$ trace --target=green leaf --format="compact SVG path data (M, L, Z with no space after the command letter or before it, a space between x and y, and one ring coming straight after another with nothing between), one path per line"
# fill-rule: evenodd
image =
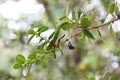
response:
M90 24L93 24L95 20L95 18L96 18L93 14L90 19Z
M34 30L30 30L29 29L28 34L35 34Z
M36 53L31 53L28 57L28 59L36 59Z
M22 64L16 63L13 67L14 69L18 69L22 67Z
M110 80L116 80L114 77L110 76L109 79Z
M111 25L110 26L110 31L109 29L110 34L112 37L116 37L116 35Z
M41 63L44 68L47 67L48 63L47 59L44 55L41 59Z
M79 7L78 14L78 19L80 19L80 14L81 16L82 12Z
M99 30L98 29L98 33L101 38L102 36Z
M48 28L47 26L42 26L36 31L39 33L41 33L49 29Z
M66 19L68 17L64 16L58 19L61 20L59 21Z
M58 41L58 46L59 44L61 40L61 39L65 37L65 34L59 38Z
M95 39L93 35L89 32L90 31L86 29L82 29L83 32L85 36L86 36L92 39Z
M16 59L17 63L23 64L24 62L25 64L25 57L23 55L19 54L16 56Z
M81 25L85 28L89 27L91 24L90 20L87 18L83 17L81 21Z
M109 6L108 11L109 13L113 14L113 13L115 9L115 3L113 3Z
M90 77L89 80L95 80L95 77Z
M27 43L28 45L34 36L34 34L28 39Z
M73 27L74 27L74 24L73 23L65 22L64 23L59 26L61 26L63 30L68 30Z
M117 3L115 3L115 9L114 7L115 11L115 14L118 15L119 11L119 9Z
M68 44L68 48L71 50L75 49L75 48L71 43L69 40Z
M49 37L48 39L50 40L54 35L55 33L54 31Z

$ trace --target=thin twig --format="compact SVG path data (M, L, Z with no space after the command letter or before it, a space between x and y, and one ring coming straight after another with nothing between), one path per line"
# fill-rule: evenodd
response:
M91 30L102 27L110 23L112 23L118 20L119 19L115 18L113 19L112 19L109 21L100 25L92 27L88 27L87 30ZM81 34L82 32L83 31L79 31L79 32L73 35L67 39L62 43L64 43L68 41L72 38Z

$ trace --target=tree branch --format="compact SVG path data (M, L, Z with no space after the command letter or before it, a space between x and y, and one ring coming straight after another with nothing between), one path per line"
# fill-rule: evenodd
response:
M118 20L118 18L114 18L109 21L105 23L101 24L97 26L92 27L88 27L87 30L91 30L102 27L110 23L112 23ZM67 39L62 43L64 43L68 41L72 38L81 34L82 33L81 29L79 32L73 35Z

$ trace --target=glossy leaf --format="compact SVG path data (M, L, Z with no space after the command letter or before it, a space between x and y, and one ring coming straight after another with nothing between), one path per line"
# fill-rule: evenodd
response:
M39 34L40 33L41 33L49 29L48 28L47 26L42 26L37 30Z
M71 43L69 40L68 44L68 48L71 50L75 49L75 48Z
M84 17L83 19L82 17L81 24L84 28L85 28L89 27L91 23L89 19Z
M19 54L16 56L16 59L17 63L21 64L25 63L25 57L23 55Z
M47 58L45 57L41 57L41 63L44 68L47 67L48 63Z
M109 13L113 14L115 7L115 3L113 3L109 6L108 11Z
M36 53L31 53L28 57L28 59L36 59Z
M89 30L85 29L82 29L83 32L85 36L86 36L92 39L95 39L93 35L91 34Z
M74 24L73 23L65 22L64 23L59 26L61 26L63 30L68 30L72 28L73 26L74 28Z
M27 43L28 45L34 36L34 34L28 39Z
M14 69L18 69L22 67L22 64L16 63L13 67Z
M30 30L29 29L28 34L35 34L34 30Z
M110 26L110 30L108 31L110 31L110 35L113 37L116 37L116 35L112 27L113 26Z

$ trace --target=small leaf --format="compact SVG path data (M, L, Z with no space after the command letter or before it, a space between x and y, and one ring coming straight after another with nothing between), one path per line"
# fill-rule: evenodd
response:
M28 34L34 34L35 33L34 30L30 30L29 29Z
M22 64L16 63L13 67L14 69L18 69L22 67Z
M71 50L75 49L75 48L71 43L69 40L68 44L68 48Z
M110 76L109 79L110 80L116 80L114 77Z
M94 23L96 17L93 15L92 15L90 19L90 22L91 24Z
M67 18L68 17L64 16L59 19L59 20L63 20Z
M80 14L81 16L82 12L79 7L78 14L78 19L80 19Z
M43 43L38 47L39 49L43 49L46 43L45 41L44 43Z
M91 23L89 19L84 17L83 17L81 21L81 25L85 28L89 27Z
M63 30L68 30L73 27L74 27L74 24L73 23L65 22L64 23L59 26L61 26Z
M49 37L48 39L50 40L54 35L55 33L54 31Z
M115 3L113 3L109 6L108 11L109 13L113 14L113 13L115 9Z
M59 44L61 40L61 39L65 37L65 34L59 38L58 41L58 46Z
M114 7L115 11L116 16L119 12L119 9L117 3L115 3L115 9Z
M28 59L36 59L36 53L31 53L28 57Z
M99 30L98 29L98 33L101 38L102 36Z
M64 53L63 52L60 48L58 48L63 56Z
M28 45L34 36L34 34L28 39L27 43Z
M37 30L39 34L49 29L48 28L47 26L46 26L42 26Z
M89 80L96 80L95 77L90 77Z
M39 43L45 39L42 37L41 38L39 41Z
M116 37L116 35L111 25L110 24L110 28L109 32L110 30L110 34L112 37Z
M19 54L16 56L16 59L17 63L23 64L24 62L25 64L25 57L23 55Z
M44 68L47 67L48 63L47 58L43 56L42 58L41 56L41 63Z
M92 39L95 39L93 35L86 29L82 29L83 32L85 36L86 36Z

